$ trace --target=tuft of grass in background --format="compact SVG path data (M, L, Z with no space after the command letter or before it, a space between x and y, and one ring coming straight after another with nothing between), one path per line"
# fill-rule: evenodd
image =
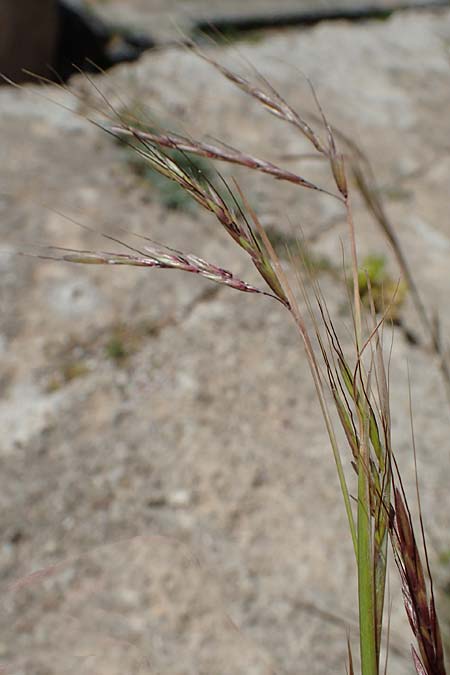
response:
M105 352L107 357L116 362L120 363L124 361L128 355L126 345L123 339L120 335L113 335L107 342L105 348Z
M369 311L372 302L377 314L382 314L387 307L386 318L394 322L399 322L401 308L405 300L407 293L407 285L403 280L397 281L391 277L387 270L387 262L384 255L371 254L364 258L358 273L359 292L363 303Z

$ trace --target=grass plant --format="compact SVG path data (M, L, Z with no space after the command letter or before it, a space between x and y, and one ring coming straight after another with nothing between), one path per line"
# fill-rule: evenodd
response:
M312 87L312 95L318 111L313 124L291 107L258 72L255 83L225 68L208 55L197 51L197 54L253 100L310 142L312 152L327 162L334 187L331 191L292 171L264 159L218 143L208 143L162 129L142 130L108 103L107 122L92 121L123 142L146 165L169 181L208 213L247 256L260 275L261 285L255 285L191 252L185 253L142 236L120 240L103 235L122 249L97 251L68 249L50 246L39 256L77 264L122 265L184 271L247 294L264 295L281 304L297 330L303 344L334 459L354 554L358 585L360 674L373 675L388 671L382 657L385 643L389 643L389 628L385 628L387 559L390 548L399 573L406 613L413 633L412 659L417 675L445 675L444 655L422 519L413 520L393 446L389 386L389 357L386 353L384 328L403 289L398 284L387 296L381 292L385 269L379 260L359 262L356 231L351 200L354 183L391 242L424 324L429 326L428 317L397 238L380 202L365 156L329 124ZM194 171L191 156L238 165L309 191L319 192L338 202L347 222L351 273L348 301L352 318L353 349L346 353L316 276L312 274L303 247L299 248L305 264L287 270L275 245L238 185L214 180L211 173ZM357 672L350 642L347 667L349 673ZM443 356L438 340L431 334L435 352ZM336 425L340 426L346 441L342 447ZM353 468L349 478L344 466L350 463ZM449 369L441 358L444 377Z

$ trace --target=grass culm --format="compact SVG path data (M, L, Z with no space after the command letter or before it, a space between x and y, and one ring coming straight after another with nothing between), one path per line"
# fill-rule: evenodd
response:
M180 251L139 235L126 240L104 235L117 250L97 251L47 247L39 253L39 257L81 264L133 266L184 271L248 294L267 296L284 307L286 319L293 322L303 345L332 452L354 554L359 622L359 659L361 675L377 675L385 671L383 645L389 642L386 600L388 554L390 550L400 576L404 605L415 642L411 656L417 675L444 675L444 656L422 519L415 523L409 507L392 438L392 417L389 381L389 355L385 343L385 327L399 294L405 293L401 283L390 292L388 302L372 286L374 276L360 265L352 205L353 191L358 190L393 247L425 328L431 325L407 262L378 196L369 162L352 142L330 124L312 87L311 91L317 112L312 123L291 107L264 78L255 71L254 81L244 78L193 47L197 55L269 113L291 126L293 134L300 134L309 142L312 151L328 166L333 188L328 189L293 171L230 146L207 142L155 127L147 130L107 102L107 114L100 122L94 112L88 118L134 153L140 164L170 181L181 193L205 210L248 257L260 276L260 284L249 283L237 275L190 252ZM200 171L191 157L236 165L297 186L301 190L320 193L339 204L347 224L349 248L344 257L350 261L348 305L352 319L352 350L345 349L338 333L336 317L332 317L317 277L310 272L303 242L290 253L292 260L305 258L305 264L286 265L237 182L229 184L209 171ZM439 355L444 379L450 381L439 342L430 333L434 350ZM354 648L349 641L347 672L356 673ZM88 79L105 104L104 97L93 80Z

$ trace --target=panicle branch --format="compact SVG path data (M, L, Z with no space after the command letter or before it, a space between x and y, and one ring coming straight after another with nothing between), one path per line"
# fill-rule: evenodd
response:
M110 126L109 130L121 136L127 136L141 142L150 142L155 145L201 156L210 159L235 164L270 175L276 179L288 182L303 187L321 192L338 199L342 199L339 196L322 188L294 173L271 162L243 152L229 146L223 147L195 140L191 140L181 135L172 133L157 133L141 130L129 124L121 123Z
M261 294L280 300L278 297L254 286L233 275L230 271L212 264L197 256L183 253L167 247L154 247L144 246L143 254L131 254L101 251L80 250L53 246L46 247L48 253L36 254L42 259L58 260L73 263L93 265L121 265L163 269L173 269L196 274L215 282L243 292Z
M231 71L208 55L200 51L193 43L191 47L199 57L206 61L210 64L231 82L244 92L260 102L271 114L295 126L312 144L320 154L327 155L327 150L321 140L312 128L280 95L266 80L265 84L269 87L270 94L252 84L245 78Z
M264 244L254 232L242 209L238 207L243 224L235 212L227 203L211 182L198 178L182 168L175 160L155 146L154 142L147 138L143 138L139 132L128 129L138 144L131 147L157 171L176 183L202 207L213 214L232 238L249 256L257 269L275 295L285 306L289 308L289 303L275 272ZM174 147L173 134L170 147ZM110 133L117 133L110 129L105 129ZM226 187L232 195L230 188L224 183Z

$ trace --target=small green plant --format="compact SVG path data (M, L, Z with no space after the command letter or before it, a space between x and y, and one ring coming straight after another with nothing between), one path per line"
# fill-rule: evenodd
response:
M115 335L110 338L105 346L105 350L107 357L117 362L122 362L127 356L127 351L124 342L119 335Z
M132 325L127 325L122 322L115 323L111 326L109 335L102 339L105 356L114 362L118 365L122 365L138 348L141 343L145 338L157 335L163 324L142 321Z
M376 312L379 313L386 311L387 318L393 321L398 321L400 311L405 299L407 291L407 287L404 281L400 280L396 281L389 274L386 267L386 258L381 255L372 254L363 259L361 266L358 272L358 278L359 292L363 303L369 308L372 302Z

